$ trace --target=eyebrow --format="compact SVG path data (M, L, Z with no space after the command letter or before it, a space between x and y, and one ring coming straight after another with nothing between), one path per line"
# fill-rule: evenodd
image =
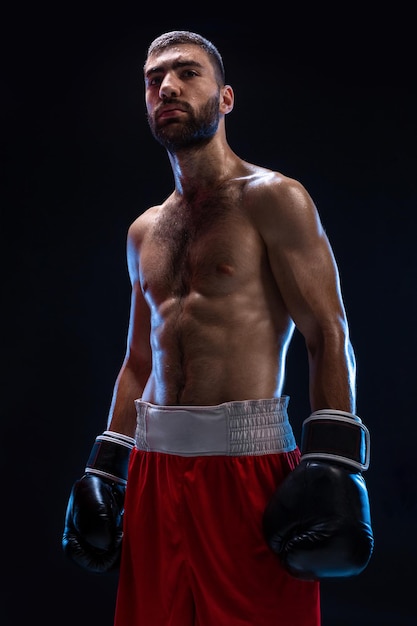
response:
M203 66L202 64L196 61L190 60L177 60L170 65L174 70L185 67L189 67L202 68ZM163 72L166 65L162 65L158 66L154 66L148 69L145 73L146 78L155 74Z

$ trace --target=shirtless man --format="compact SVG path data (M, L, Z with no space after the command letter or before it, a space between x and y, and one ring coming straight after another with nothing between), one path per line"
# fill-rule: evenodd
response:
M319 578L355 575L364 569L371 555L373 544L366 487L361 473L369 464L369 433L355 413L355 363L335 260L312 199L300 182L240 159L226 139L225 118L234 108L234 92L225 80L222 58L213 44L195 33L176 31L162 35L150 44L144 70L148 122L155 138L167 149L176 187L166 200L142 213L129 228L126 253L133 292L126 355L115 385L106 431L95 441L84 476L74 484L68 504L63 541L64 551L81 566L99 573L120 567L115 626L320 626ZM288 397L283 393L287 350L296 326L304 337L309 361L311 416L304 422L301 451L297 445L287 416Z

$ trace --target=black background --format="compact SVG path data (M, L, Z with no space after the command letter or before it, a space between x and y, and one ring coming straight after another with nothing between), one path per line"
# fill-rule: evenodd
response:
M154 141L147 126L143 98L142 67L148 43L158 34L174 28L195 30L213 40L223 54L229 83L235 88L236 105L226 121L230 145L241 157L300 179L314 198L335 251L358 364L358 412L372 433L371 467L366 475L373 512L375 551L366 572L354 579L323 583L323 626L408 626L415 623L416 499L416 278L415 215L417 199L415 36L412 16L398 2L385 12L380 5L352 4L272 6L259 4L234 10L216 5L166 10L167 5L105 4L17 4L2 10L1 29L2 55L1 98L3 159L2 210L4 374L1 407L3 533L5 547L0 620L3 626L17 626L37 622L47 625L112 625L116 577L90 575L64 559L60 543L67 498L73 481L81 475L95 436L105 428L113 385L124 354L130 291L125 259L125 237L130 222L149 205L160 202L172 190L172 175L165 151ZM301 422L308 414L306 356L300 337L296 334L289 354L286 391L291 396L290 413L298 437Z

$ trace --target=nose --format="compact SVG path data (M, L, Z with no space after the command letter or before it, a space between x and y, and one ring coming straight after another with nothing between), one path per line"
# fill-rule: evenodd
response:
M171 98L179 96L180 90L178 82L175 78L175 76L168 72L164 77L161 83L159 91L159 95L161 99Z

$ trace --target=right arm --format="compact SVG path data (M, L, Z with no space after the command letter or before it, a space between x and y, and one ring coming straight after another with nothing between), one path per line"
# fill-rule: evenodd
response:
M127 258L129 275L132 287L131 304L126 354L115 384L108 420L108 429L134 438L136 424L136 412L134 400L141 398L145 386L151 371L152 361L150 342L150 311L142 292L139 277L139 250L142 237L139 218L130 227L127 239Z
M139 218L129 229L127 245L128 265L132 287L131 308L126 355L115 385L107 430L97 437L90 454L83 476L73 484L67 507L62 543L64 551L75 563L91 571L102 572L118 569L123 531L123 515L129 456L133 447L136 422L135 399L140 398L151 370L150 327L150 312L142 293L139 278L140 227Z

